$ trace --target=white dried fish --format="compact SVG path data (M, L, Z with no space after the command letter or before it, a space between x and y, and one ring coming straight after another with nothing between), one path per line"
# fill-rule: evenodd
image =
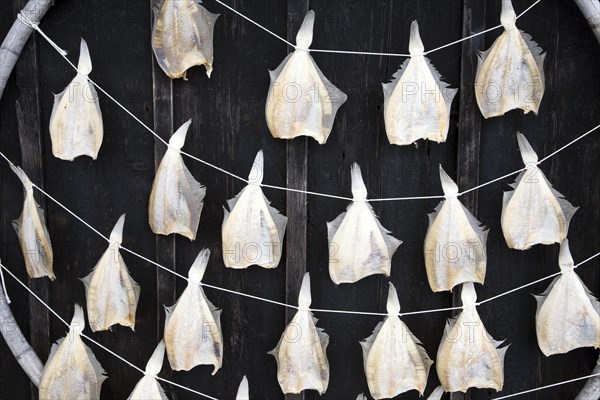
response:
M247 268L251 265L258 265L264 268L276 268L280 262L287 219L283 214L270 205L270 201L266 198L260 186L262 182L264 169L263 154L262 149L257 154L248 179L250 183L236 196L227 202L231 213L224 207L224 217L222 227L222 248L225 267L240 269Z
M273 137L283 139L292 139L299 136L308 136L313 138L320 144L324 144L328 138L332 128L336 114L340 106L347 100L347 96L337 88L325 77L316 64L308 51L313 39L313 30L315 15L314 11L309 11L306 16L296 38L297 48L293 53L289 54L276 70L270 72L271 81L266 106L266 122Z
M166 308L166 318L164 334L168 359L173 370L183 370L188 371L199 365L214 365L213 375L222 367L223 341L220 319L221 310L217 309L207 298L200 284L205 272L210 255L210 250L204 249L198 255L188 273L188 285L182 294L174 305Z
M374 399L382 399L393 398L402 393L412 390L417 390L422 396L426 386L430 367L433 363L420 342L399 317L400 305L395 287L390 282L387 303L388 316L376 326L372 335L360 343L363 350L364 368L370 392Z
M171 79L182 78L186 80L187 70L198 65L204 65L209 79L213 69L213 36L214 26L219 14L213 14L200 5L198 0L164 0L160 8L155 11L155 19L152 36L152 45L157 62L163 70Z
M436 208L434 213L429 214L429 225L424 244L425 264L430 285L434 292L450 290L455 286L464 282L471 282L483 283L486 272L486 241L488 232L481 224L462 204L457 198L458 187L440 166L440 178L445 198Z
M55 95L53 108L50 120L50 133L52 144L52 151L55 157L71 161L79 156L86 155L96 160L103 138L103 124L98 95L93 84L89 80L88 76L92 69L91 57L86 42L82 39L81 44L77 75L62 93Z
M161 341L156 348L146 366L144 376L136 385L133 391L128 398L128 400L169 400L156 377L162 368L164 358L165 348L164 340Z
M441 400L441 398L444 393L444 391L442 387L440 386L438 386L430 395L427 400Z
M237 393L236 400L249 400L249 387L248 380L246 376L244 376L241 382Z
M411 57L403 63L399 70L394 74L392 82L383 85L384 99L384 116L387 135L390 143L398 145L408 145L420 139L442 142L446 141L449 125L451 105L458 89L450 89L448 84L442 81L439 73L424 54L424 47L419 32L417 21L413 21L411 27L409 47Z
M511 186L515 189L504 193L501 223L504 236L509 247L514 249L525 250L536 244L550 244L562 242L567 236L570 221L577 209L565 199L563 195L554 189L541 170L537 167L538 161L537 155L527 140L521 133L516 133L523 161L527 169L518 176L515 182Z
M88 317L91 329L96 332L109 329L113 325L118 324L135 329L135 317L140 291L140 287L131 277L119 250L123 235L123 229L125 218L124 213L115 225L110 235L110 244L90 274L81 279L85 286L86 292Z
M367 397L363 394L359 394L356 400L368 400Z
M191 124L191 119L178 129L169 140L169 147L162 160L157 170L153 185L149 203L149 223L152 230L155 234L168 235L172 233L176 233L195 241L195 239L203 206L203 202L206 192L206 188L196 181L184 163L179 150L183 147L188 129Z
M360 167L355 163L351 168L353 202L348 206L347 211L339 215L335 220L327 223L329 247L329 271L332 281L337 284L344 283L353 283L365 277L375 274L382 274L389 276L391 272L391 260L401 241L389 235L389 231L382 226L367 200L367 191L361 173Z
M306 273L303 280L299 296L299 310L286 328L276 348L269 353L276 358L278 367L277 378L284 394L297 394L309 389L318 391L321 395L326 391L329 381L329 365L326 354L326 349L329 342L329 336L320 328L316 327L317 320L312 314L309 308L311 303L310 276Z
M501 22L505 31L500 35L488 50L479 54L478 66L475 81L476 99L482 114L486 118L503 115L507 112L514 109L521 109L526 113L532 111L537 115L545 88L543 66L545 55L542 50L527 33L520 31L516 26L516 15L510 0L502 0Z
M53 252L49 234L47 228L43 210L36 202L33 195L34 192L32 183L21 168L10 164L11 168L22 182L24 189L24 202L20 218L11 222L18 236L19 241L24 258L27 272L30 278L40 278L46 276L52 280L56 279L53 270Z
M50 355L42 372L39 389L39 398L46 400L96 400L100 398L101 385L106 378L105 372L90 349L84 344L80 336L85 327L85 322L83 310L79 305L75 305L74 315L70 325L68 336L59 340L52 347Z
M561 244L559 259L559 264L562 274L557 277L543 294L539 296L535 296L537 301L536 324L537 339L541 351L547 356L569 352L574 349L584 347L591 347L600 348L600 304L575 272L573 260L569 248L568 242L566 238Z
M494 389L498 391L502 390L504 379L504 358L508 347L498 348L503 342L493 339L486 330L476 309L477 296L472 282L464 282L461 295L463 311L455 318L448 320L438 351L436 363L438 376L444 391L449 392L466 392L469 387Z

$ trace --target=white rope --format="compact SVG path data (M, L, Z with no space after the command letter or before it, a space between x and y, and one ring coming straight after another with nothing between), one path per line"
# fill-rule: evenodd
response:
M96 83L92 80L88 78L93 85L140 124L160 141L168 147L168 143L153 130ZM55 48L68 63L74 69L78 72L78 68L66 57L66 52L62 49L46 35L42 31L37 24L30 21L26 16L19 14L19 19L24 23L41 34L43 38L47 40L53 48ZM338 199L348 201L352 201L352 197L340 196L304 190L265 184L261 184L260 186L277 190L300 193L322 197ZM230 176L236 179L248 184L248 180L207 161L178 149L181 154L187 157ZM443 199L444 195L431 195L429 196L419 196L399 197L368 199L369 202L399 201L437 199ZM516 174L525 169L521 169L466 190L457 194L460 196ZM600 124L579 137L540 160L538 164L553 156L594 131L600 127ZM518 16L521 16L542 0L538 0L531 6Z
M68 327L71 325L64 319L52 308L44 301L24 283L18 278L6 267L0 262L0 271L4 270L24 288L59 320ZM145 375L145 371L121 356L105 346L83 333L79 335L120 360L131 367ZM191 392L205 397L212 400L219 400L216 398L205 394L179 384L157 376L156 378L166 383L173 385Z
M500 397L493 398L493 400L497 400L506 399L518 396L525 394L534 392L554 387L559 386L578 381L600 376L600 372L596 374L593 374L568 380L540 387L512 394Z
M228 5L219 0L215 0L215 1L273 36L295 49L304 50L315 53L329 53L340 54L361 55L378 56L401 57L409 57L412 55L405 53L388 53L376 52L356 51L342 50L320 49L302 49L255 21ZM468 36L430 50L423 53L425 55L435 52L470 39L479 36L497 29L502 28L502 24L500 24L485 30ZM537 0L531 5L517 16L516 15L517 20L528 12L542 0Z

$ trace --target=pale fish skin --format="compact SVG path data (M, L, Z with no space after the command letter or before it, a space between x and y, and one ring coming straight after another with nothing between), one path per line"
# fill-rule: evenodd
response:
M306 16L296 38L298 48L285 59L276 70L270 72L271 82L265 109L267 125L273 137L283 139L291 139L301 136L308 136L313 138L320 144L324 144L330 135L338 108L347 100L347 95L334 86L323 74L315 63L308 50L313 38L313 29L315 16L314 11L309 11Z
M442 397L444 393L442 386L438 386L430 395L427 400L441 400Z
M400 307L397 293L394 287L390 282L387 303L388 316L378 324L371 336L360 342L363 350L364 369L370 392L374 399L382 399L393 398L402 393L412 390L417 390L422 396L426 386L430 367L433 363L420 342L399 317Z
M486 243L488 231L481 224L462 204L458 199L458 187L440 166L440 178L445 198L436 208L434 213L429 214L429 226L424 242L425 264L429 282L432 290L435 292L452 290L454 286L466 282L472 282L483 283L486 275Z
M34 192L32 183L21 168L11 164L10 167L21 180L24 187L25 198L21 214L17 220L11 222L17 234L25 262L26 269L29 277L33 279L39 278L47 276L51 280L55 280L55 275L53 269L53 252L50 237L48 232L43 210L36 202L33 195Z
M458 89L450 89L448 84L442 81L439 73L424 54L424 47L420 36L417 21L412 21L409 45L410 57L393 76L392 82L382 84L384 95L384 117L386 130L389 142L398 145L409 145L420 139L430 140L437 142L445 142L448 134L451 105Z
M321 395L326 391L329 381L329 365L326 352L330 337L320 328L315 327L317 320L312 314L309 309L311 303L310 278L309 273L305 273L299 296L299 310L286 328L276 348L268 353L276 357L278 369L277 375L279 384L284 394L297 394L310 389L318 391Z
M224 264L227 268L242 269L255 265L269 269L276 268L280 261L283 248L283 241L287 222L287 218L272 206L260 187L263 178L264 166L263 153L261 149L257 154L248 179L249 183L236 197L227 201L230 212L224 207L224 217L222 227L222 247Z
M203 200L206 194L206 188L195 180L183 161L180 151L184 144L187 132L191 123L190 119L176 131L169 140L169 146L157 170L153 184L149 202L149 223L152 230L155 234L167 235L177 233L191 240L195 240L203 205Z
M152 355L146 366L144 376L136 385L133 391L128 398L128 400L168 400L167 396L156 377L162 368L165 350L165 344L164 340L161 340Z
M152 36L152 46L157 62L166 74L172 79L182 78L187 81L187 70L195 66L204 65L209 79L213 70L213 42L214 26L219 14L210 13L195 0L164 0L159 10L155 10L155 21Z
M542 352L547 356L565 353L577 348L588 347L600 348L600 304L574 271L574 263L569 248L568 242L566 238L561 244L559 259L559 264L562 274L557 277L543 294L539 296L535 296L537 301L536 324L537 341Z
M246 376L244 376L239 386L236 398L236 400L249 400L249 385L248 380Z
M466 392L470 387L494 389L498 391L502 390L504 379L504 359L508 346L499 348L502 342L493 339L486 330L476 309L476 293L472 282L465 282L462 287L461 295L463 306L462 312L455 318L448 320L438 351L436 365L439 380L445 392Z
M475 81L475 87L476 99L482 114L486 118L500 116L513 109L521 109L526 113L531 111L537 115L545 89L545 81L543 67L545 56L542 49L533 41L529 35L519 30L516 26L516 15L510 0L502 0L501 23L505 31L500 35L487 51L480 53Z
M187 287L174 305L166 308L166 318L164 336L168 358L172 369L176 371L188 371L199 365L214 365L212 376L221 368L223 355L223 340L220 319L221 310L217 309L207 298L200 284L205 272L210 255L209 249L205 249L200 252L189 271Z
M502 230L508 246L513 249L526 250L537 244L547 245L562 242L567 236L570 221L577 209L565 199L563 195L554 189L538 166L538 157L526 138L520 133L516 133L523 161L527 169L518 176L515 182L511 186L515 189L504 193L501 220Z
M101 386L106 377L105 372L90 349L84 344L80 336L85 327L83 310L79 305L75 305L75 310L68 335L52 346L51 353L43 369L39 389L39 398L46 400L96 400L100 398Z
M135 325L135 317L140 291L140 287L131 277L119 250L122 238L125 215L124 213L115 225L109 238L110 244L90 274L81 279L85 286L86 292L88 317L91 329L96 332L106 330L116 324L131 328L133 332Z
M335 284L348 283L353 283L373 274L382 274L388 277L391 273L391 260L396 250L402 242L389 234L390 232L382 226L367 200L367 191L361 173L360 167L355 162L351 170L353 202L348 206L347 211L339 215L335 220L327 223L329 248L329 271L331 279Z
M89 80L88 76L92 69L91 57L86 43L82 38L78 68L78 72L76 76L62 93L55 95L54 104L50 120L50 133L52 144L52 152L55 157L65 160L72 161L77 157L84 155L96 159L103 140L104 133L102 115L99 104L99 98L94 86Z

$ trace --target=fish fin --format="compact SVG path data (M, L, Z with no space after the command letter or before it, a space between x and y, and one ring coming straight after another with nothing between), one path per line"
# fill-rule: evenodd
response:
M344 212L339 215L332 221L327 223L328 239L330 243L333 239L341 223L345 217L347 213L345 212Z
M312 43L313 37L313 33L315 16L315 12L312 10L306 14L301 27L297 34L296 39L296 43L298 47L308 49Z
M126 214L122 214L113 228L111 232L110 237L109 239L111 244L116 243L120 244L122 243L123 235L123 231L125 219Z
M257 153L250 172L248 179L249 183L257 184L259 185L262 183L264 175L264 162L263 151L261 150L257 152Z
M160 341L146 365L145 371L146 375L155 376L159 373L162 368L164 359L165 349L165 344L164 339Z
M398 70L392 75L392 80L388 83L382 83L383 90L384 94L384 108L387 108L390 99L400 80L410 61L410 57L403 62Z
M299 295L298 302L299 307L304 308L309 308L312 302L311 293L310 275L308 272L304 275Z
M21 218L10 221L12 222L11 223L11 224L14 230L15 230L18 236L20 233Z
M542 86L545 86L544 63L546 55L543 50L532 38L528 33L521 31L520 32L537 65L542 82Z
M238 391L236 396L236 400L249 400L249 385L248 380L246 376L244 376L239 386Z
M524 135L517 131L517 138L523 162L526 166L532 164L537 164L538 160L538 156L530 144L527 140Z
M425 57L425 61L436 82L441 93L446 103L447 109L449 115L452 102L454 98L458 91L458 88L449 88L450 84L444 81L443 80L441 75L437 69L427 57Z
M362 177L360 166L356 163L354 163L351 168L352 192L353 196L353 200L366 200L367 196L367 190Z
M399 300L397 292L393 284L390 281L386 307L389 316L394 316L398 315L401 309Z
M277 209L271 206L269 201L261 190L261 194L263 197L270 215L277 230L280 243L281 245L284 239L285 231L288 219L285 215L281 214Z
M90 54L88 46L85 40L82 37L80 47L80 53L79 60L77 68L79 73L85 76L87 76L91 73L92 69L92 63Z
M457 185L442 168L440 163L439 169L441 185L445 196L453 196L458 194L458 187Z
M480 222L461 202L460 204L462 209L467 219L473 230L476 234L480 241L485 253L485 245L489 231L489 229Z
M211 254L210 249L206 248L201 251L197 256L193 264L190 269L188 274L189 280L196 283L200 283L202 280Z
M359 394L356 400L368 400L367 397L363 394Z
M171 137L169 140L169 146L179 150L183 147L186 137L188 130L192 122L191 118L183 124Z
M246 188L245 186L236 196L231 199L227 200L227 204L230 211L232 211L236 204L239 200Z
M546 182L552 193L555 197L558 203L565 218L567 232L571 220L576 211L580 208L579 207L575 207L565 198L563 194L557 191L547 179L542 172L542 176Z
M223 226L225 225L228 219L230 214L226 207L223 207L224 215L222 225Z
M23 170L22 168L11 163L9 163L9 166L14 173L15 173L22 183L26 188L31 185L31 181L29 179L27 175Z
M585 284L577 274L575 274L575 275L582 286L587 296L590 301L592 306L599 315L600 315L600 301L596 298L592 292Z
M418 24L416 20L412 21L410 29L409 47L409 51L411 55L423 55L424 50L424 46L422 41L420 35Z
M438 386L430 395L427 400L441 400L442 397L444 393L442 386Z

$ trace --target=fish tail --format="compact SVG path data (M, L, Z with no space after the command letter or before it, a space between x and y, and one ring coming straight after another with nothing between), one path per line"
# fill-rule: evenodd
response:
M85 40L82 38L81 40L79 61L77 69L79 73L86 76L90 74L92 70L92 63L90 54L88 46Z
M367 196L367 191L363 179L361 172L360 166L356 163L354 163L351 168L352 190L353 198L356 200L366 200Z
M308 48L312 44L315 15L314 11L310 10L306 15L303 22L301 27L296 37L296 43L298 47L303 48Z

